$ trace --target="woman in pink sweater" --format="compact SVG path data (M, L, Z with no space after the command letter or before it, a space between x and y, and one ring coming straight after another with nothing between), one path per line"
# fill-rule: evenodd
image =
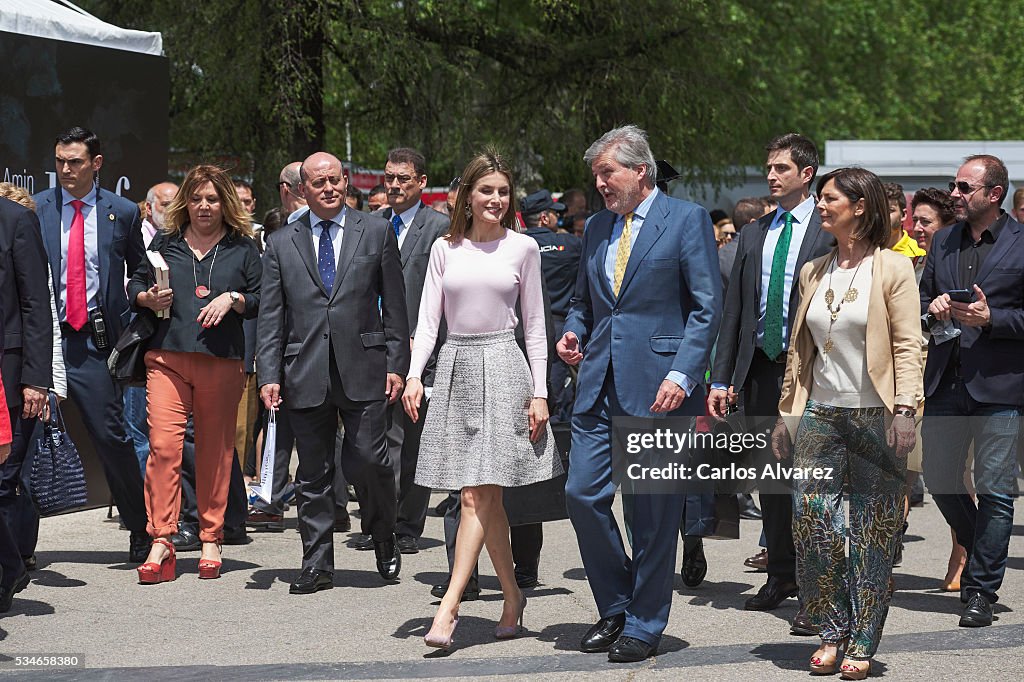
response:
M562 468L548 424L546 377L547 349L539 249L533 238L514 232L513 184L510 171L501 157L489 151L474 158L463 172L449 233L433 244L414 337L411 366L402 405L413 421L417 421L424 392L420 376L435 345L442 313L449 333L438 355L433 392L426 415L415 481L428 488L461 489L462 512L451 579L425 641L428 646L450 648L457 621L460 599L485 544L502 587L505 604L494 635L500 639L515 637L520 632L526 601L515 580L507 519L502 502L502 488L527 485L561 475ZM517 300L522 314L528 363L515 340Z

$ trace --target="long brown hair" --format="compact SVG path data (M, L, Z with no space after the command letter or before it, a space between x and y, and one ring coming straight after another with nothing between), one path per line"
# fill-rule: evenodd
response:
M449 230L445 237L448 242L455 243L461 241L466 235L471 225L470 204L470 196L475 186L480 179L492 173L498 172L505 176L509 184L509 206L500 223L502 227L515 231L516 222L515 207L515 187L510 167L501 155L495 150L488 148L476 156L469 162L461 175Z
M240 235L252 237L253 232L250 214L244 208L239 198L232 179L223 169L213 165L199 165L191 168L174 198L166 210L163 232L169 235L178 235L189 224L188 199L198 188L207 182L211 182L220 199L223 221L229 232L234 236Z

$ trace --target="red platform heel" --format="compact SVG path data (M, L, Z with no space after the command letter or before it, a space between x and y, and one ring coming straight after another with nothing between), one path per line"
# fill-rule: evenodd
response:
M222 562L218 560L201 559L198 563L199 579L216 579L220 577ZM218 552L221 552L221 543L217 542Z
M160 563L152 562L147 562L137 567L139 584L154 584L172 581L176 579L176 562L175 549L172 543L164 538L155 538L153 544L159 543L167 547L169 552Z

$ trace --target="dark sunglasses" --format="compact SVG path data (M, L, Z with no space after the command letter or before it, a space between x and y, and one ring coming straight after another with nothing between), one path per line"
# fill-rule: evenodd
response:
M996 186L988 184L973 187L965 181L953 181L948 183L948 186L950 193L957 189L961 195L967 195L977 191L982 188L992 188Z

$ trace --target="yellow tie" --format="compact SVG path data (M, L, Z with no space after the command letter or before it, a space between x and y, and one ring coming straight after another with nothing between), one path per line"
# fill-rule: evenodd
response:
M618 245L614 271L612 290L616 297L618 297L624 275L631 251L631 230L634 213L631 212L625 215L625 224Z

